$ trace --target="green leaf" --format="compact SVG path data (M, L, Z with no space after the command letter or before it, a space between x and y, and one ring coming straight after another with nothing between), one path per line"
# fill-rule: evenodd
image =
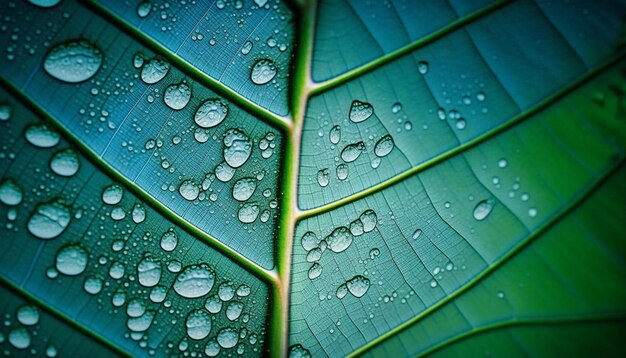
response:
M252 356L590 355L618 356L626 318L626 248L622 231L626 142L626 68L622 65L624 2L473 1L428 2L327 0L277 1L139 1L44 2L32 1L2 3L0 75L0 202L0 294L5 321L0 343L5 354L55 354L109 356L235 355Z

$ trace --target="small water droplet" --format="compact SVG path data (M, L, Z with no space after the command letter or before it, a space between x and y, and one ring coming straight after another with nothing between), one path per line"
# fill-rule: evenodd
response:
M207 342L207 343L205 347L205 354L210 357L214 357L218 355L220 351L220 347L216 340L217 339L212 339Z
M230 321L234 321L238 319L241 315L244 306L242 302L237 301L233 301L228 304L228 305L226 309L226 316Z
M311 280L313 280L317 278L321 275L322 271L322 266L318 263L314 263L310 268L308 272L308 278Z
M147 84L155 84L162 80L168 73L170 68L170 64L163 59L159 57L153 57L146 62L142 68L140 76L143 82Z
M536 217L538 213L537 209L535 208L530 208L528 211L528 215L532 218Z
M402 106L401 103L397 102L392 105L391 110L393 114L396 114L402 110Z
M301 239L301 243L303 247L306 251L309 251L319 246L320 241L315 234L315 233L309 231L304 234Z
M417 240L422 233L422 230L420 229L416 229L412 236L413 241L414 240Z
M253 47L253 43L250 41L246 41L242 47L241 52L243 55L247 55L252 49Z
M224 147L223 152L225 161L231 168L238 168L245 164L252 152L252 144L248 137L243 132L236 129L229 129L224 135L223 144L224 142Z
M55 266L57 271L68 276L74 276L82 274L87 266L88 254L79 244L69 244L60 249L56 256L56 261Z
M221 347L226 349L234 347L238 341L238 333L232 328L228 327L226 328L222 328L219 332L217 336L217 342Z
M324 168L320 170L319 170L317 174L317 180L318 184L322 187L326 187L329 183L329 172L328 168Z
M344 148L341 153L341 159L345 162L347 163L355 161L361 154L365 149L365 145L362 141L356 143L350 144L345 147Z
M29 347L31 343L31 338L29 332L25 328L21 327L16 327L9 332L8 339L12 346L18 349L25 349Z
M181 184L179 188L179 192L183 198L189 201L193 201L198 197L200 193L200 189L197 184L190 180L186 180L181 183Z
M85 279L83 286L84 290L88 293L92 295L98 294L102 289L103 285L103 282L99 277L95 276L90 276Z
M143 1L139 2L136 9L138 17L140 18L144 18L148 16L150 14L152 7L149 1Z
M303 348L302 345L298 344L297 345L291 346L289 352L289 358L310 358L312 357L310 353L307 349Z
M377 221L377 217L376 213L372 210L368 209L361 214L359 218L362 223L363 223L363 230L365 233L370 232L376 227Z
M418 64L418 70L420 74L424 75L428 73L429 67L429 66L428 62L424 61L420 61Z
M209 312L214 314L220 312L222 308L222 302L217 295L213 295L208 298L205 302L205 307Z
M16 316L18 321L23 325L27 326L31 326L36 325L39 321L40 315L39 310L36 306L30 305L25 305L18 308Z
M487 199L489 200L484 200L479 202L474 209L473 214L474 218L479 221L481 221L485 219L491 212L496 202L492 199Z
M101 51L90 42L83 39L78 39L59 44L51 48L45 58L43 66L45 71L54 78L69 83L79 83L87 80L95 75L102 65L103 57Z
M332 127L329 133L329 139L332 144L338 144L341 138L341 129L339 125L336 125Z
M0 183L0 200L4 205L11 206L17 206L22 202L23 198L23 192L21 188L16 181L11 178L4 178Z

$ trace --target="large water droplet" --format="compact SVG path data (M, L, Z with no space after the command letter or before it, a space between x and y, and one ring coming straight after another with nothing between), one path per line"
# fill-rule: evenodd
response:
M241 178L234 183L232 194L234 199L240 201L246 201L252 196L255 191L257 186L257 182L255 178Z
M53 77L59 80L70 83L77 83L85 81L94 76L101 67L103 60L103 56L100 50L88 41L79 39L56 45L49 51L45 58L43 66L45 71Z
M11 345L17 349L25 349L29 347L31 342L31 338L29 333L26 329L22 327L14 328L9 332L8 338Z
M155 57L148 60L144 65L141 71L140 77L144 83L149 84L153 84L157 83L163 79L168 73L170 68L170 64L163 59L159 57Z
M61 0L27 0L32 4L43 8L47 8L55 6L61 2Z
M117 280L123 277L125 273L125 268L123 264L119 262L113 262L109 270L109 276L112 278Z
M16 315L19 322L23 325L27 326L31 326L36 325L39 321L40 315L39 311L37 307L32 305L24 305L19 308Z
M256 62L253 66L251 72L251 78L252 82L258 85L263 85L269 82L276 76L277 72L276 66L272 60L266 59L261 59Z
M250 223L254 222L257 218L259 213L259 207L257 203L246 203L239 209L238 214L238 219L243 223Z
M310 353L307 349L303 348L302 345L298 344L297 345L291 346L290 349L289 354L289 358L310 358L312 357Z
M152 6L149 1L145 0L139 2L136 9L138 17L143 18L147 17L151 11L152 7Z
M142 223L146 218L146 211L144 207L139 204L135 204L133 207L131 215L132 217L133 222L137 224Z
M355 161L361 154L364 149L365 151L365 144L361 141L356 143L350 144L345 147L344 148L341 153L341 159L345 162L349 163Z
M203 310L199 309L191 312L188 316L186 320L187 335L192 339L197 340L201 340L205 338L210 334L212 326L211 322L211 318L209 314Z
M211 128L216 126L220 124L225 118L228 113L228 106L219 99L215 98L213 99L209 99L203 102L201 106L197 109L194 116L194 120L197 125L204 128Z
M222 308L222 300L216 295L215 295L208 297L205 303L205 307L209 312L214 314L220 312Z
M332 127L329 133L329 139L332 144L338 144L341 138L341 129L339 125L336 125Z
M34 146L41 148L50 148L55 146L59 143L60 139L60 135L49 126L43 123L37 123L29 126L25 131L25 137L28 142Z
M169 85L165 90L163 99L165 104L170 108L174 110L180 110L187 106L190 100L191 96L191 89L186 83L182 82L183 83Z
M144 299L134 298L128 302L126 312L128 316L133 318L135 317L139 317L145 313L146 309L146 305Z
M362 235L365 231L364 230L364 226L363 222L359 219L356 219L350 223L349 228L350 231L353 236L358 236Z
M235 289L233 283L229 281L228 281L221 284L218 289L218 294L219 298L223 301L229 301L234 297L235 293Z
M84 282L84 283L83 287L86 292L92 295L98 294L102 289L103 285L103 282L99 277L95 276L88 276Z
M50 161L50 167L53 172L59 176L70 177L76 174L80 168L80 164L78 156L74 150L70 148L66 148L68 149L61 150L55 153L52 157Z
M304 234L301 239L301 243L303 247L306 251L309 251L319 246L320 241L314 233L309 231Z
M223 142L225 146L223 152L225 161L231 168L238 168L245 164L252 152L252 144L248 137L243 132L236 129L229 129L224 135Z
M226 349L234 347L238 341L238 333L232 328L228 327L220 330L217 336L217 341L221 347Z
M377 221L377 217L376 213L372 210L368 209L360 215L359 219L363 224L363 231L366 233L372 231L376 227Z
M200 189L197 184L190 180L186 180L181 183L181 184L179 188L179 192L183 198L189 201L193 201L194 200L198 197L200 193Z
M197 298L206 295L213 287L215 280L215 273L211 267L206 264L202 264L198 265L193 265L185 268L176 278L173 287L176 293L185 298Z
M226 309L226 314L227 318L231 321L235 321L236 320L240 317L244 307L243 303L242 303L238 301L233 301L228 304L228 305Z
M349 118L352 122L357 123L362 122L368 119L373 114L374 110L372 105L368 103L359 101L358 100L354 100L351 105L349 114Z
M4 205L11 206L15 206L19 205L22 201L23 197L23 193L21 187L13 179L9 178L4 178L0 184L0 200Z
M342 299L347 295L348 291L346 284L342 284L337 288L336 293L337 298Z
M216 166L215 171L215 177L222 182L227 182L231 180L235 173L235 169L231 168L228 164L224 163L221 163Z
M70 209L57 199L52 201L38 204L31 216L27 224L27 227L30 233L34 236L41 239L52 239L57 237L63 233L70 223L71 217Z
M87 252L78 244L71 244L61 248L57 254L55 266L60 273L70 276L75 276L83 273L87 265L88 257Z
M329 183L329 170L328 168L324 168L320 170L319 170L317 174L317 180L318 184L322 187L326 187Z
M143 332L147 331L150 327L155 315L155 311L149 310L139 317L131 318L127 319L127 327L130 331L135 332Z
M319 277L321 274L323 270L322 271L322 266L318 263L314 263L310 268L308 272L308 276L310 280L313 280Z
M394 143L393 138L389 135L384 135L375 145L375 154L379 157L384 157L388 155L393 149L394 147Z
M347 281L346 285L350 293L354 296L358 298L362 297L368 290L370 286L370 281L368 278L358 275Z
M495 201L491 199L487 199L489 200L484 200L478 203L474 209L473 214L474 218L479 221L481 221L485 219L491 212L495 204Z
M161 238L160 244L161 248L165 251L171 252L172 251L176 248L178 242L178 238L176 234L173 230L174 229L170 229L163 234Z
M207 342L207 343L205 347L205 354L210 357L214 357L218 355L220 351L220 347L216 340L212 339Z
M348 228L343 226L337 228L333 230L331 234L325 238L325 242L326 241L330 250L336 253L342 252L348 248L352 242L353 238Z
M116 205L120 203L122 199L124 193L123 189L120 185L116 184L111 184L113 185L108 186L103 190L102 195L102 199L105 204L112 205Z
M140 261L137 267L138 276L138 280L141 285L145 287L151 287L155 286L159 283L161 276L162 269L161 268L161 263L149 257L147 257Z

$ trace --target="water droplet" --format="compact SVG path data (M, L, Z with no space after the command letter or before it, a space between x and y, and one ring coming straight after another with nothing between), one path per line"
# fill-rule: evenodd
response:
M55 6L61 2L61 0L28 0L28 2L32 4L43 8L47 8Z
M50 148L55 146L59 143L60 139L59 134L46 124L42 123L38 123L29 126L25 131L25 137L28 142L34 146L41 148Z
M530 208L528 211L528 215L532 218L536 217L538 212L536 208Z
M345 162L347 163L355 161L361 154L364 149L365 151L365 144L361 141L356 143L350 144L345 147L344 148L341 153L341 159Z
M197 340L201 340L207 337L210 333L212 327L210 314L203 310L199 309L197 310L191 311L186 320L187 335L192 339Z
M428 62L424 61L420 61L417 66L419 73L423 75L427 74L428 70L429 70L429 66Z
M187 106L190 100L191 96L191 89L186 83L182 82L183 83L169 85L165 90L164 97L163 95L164 102L168 107L174 110L180 110Z
M126 299L126 294L123 290L119 289L117 289L113 295L112 298L112 302L113 306L117 307L121 307L125 303Z
M326 241L330 250L336 253L342 252L348 248L352 242L353 238L348 228L342 226L335 229L333 231L330 235L325 238L325 242Z
M363 222L359 219L355 219L357 220L352 221L349 226L350 231L353 236L359 236L363 234L364 232L364 227Z
M159 57L153 57L146 62L142 68L140 76L143 82L147 84L153 84L157 83L163 79L168 73L170 68L170 64L163 59Z
M253 43L250 41L246 41L242 47L241 52L243 55L247 55L252 49L253 47Z
M55 266L59 273L69 276L74 276L82 274L87 266L88 254L79 244L71 244L61 248L59 252L57 253Z
M346 164L339 164L338 166L337 164L336 170L337 178L340 180L346 180L348 176L349 172L348 167Z
M121 206L117 206L113 208L111 212L111 218L116 221L119 221L124 219L126 215L126 214L124 210Z
M4 178L0 184L0 200L4 205L11 206L15 206L19 205L22 201L23 197L23 193L21 188L16 181L10 178Z
M130 317L141 317L146 311L146 304L143 299L137 298L133 298L132 300L128 301L128 305L126 307L126 314Z
M166 287L162 286L156 286L151 289L149 297L152 302L156 303L160 303L164 301L166 297L167 291Z
M318 263L314 263L310 268L308 272L308 276L310 280L313 280L317 278L321 275L322 271L322 266Z
M237 301L233 301L228 304L228 305L226 309L226 316L230 321L234 321L238 319L241 315L244 306L242 302Z
M389 135L384 135L375 145L375 154L379 157L384 157L390 153L394 147L394 143L393 138Z
M329 139L332 144L338 144L341 138L341 129L339 125L336 125L332 127L329 133Z
M205 307L209 312L214 314L220 312L222 308L222 302L217 295L213 295L208 298L207 299L205 303Z
M258 85L263 85L271 81L275 77L277 73L277 69L275 64L272 60L266 59L261 59L256 62L253 66L251 72L251 78L252 82Z
M483 92L478 92L476 95L476 99L480 102L481 102L485 101L486 97L486 94Z
M368 103L359 101L358 100L354 100L351 105L349 114L349 118L352 122L357 123L362 122L368 119L373 114L374 110L372 105Z
M210 339L212 340L208 341L205 347L205 354L210 357L214 357L218 355L220 351L220 347L216 340L214 339Z
M393 114L396 114L402 110L402 106L401 103L397 102L393 104L391 108Z
M18 308L16 316L18 321L23 325L27 326L31 326L36 325L39 321L40 315L39 311L37 307L32 305L25 305Z
M45 58L43 66L45 71L54 78L69 83L77 83L85 81L94 76L101 67L103 60L103 56L100 50L90 42L86 40L79 39L66 42L52 47Z
M179 192L183 198L189 201L193 201L194 200L199 196L200 192L200 188L193 181L189 180L184 180L179 187Z
M194 120L197 125L203 128L211 128L216 126L223 122L228 113L228 106L223 102L220 99L214 98L204 101L198 108L194 116Z
M62 234L69 225L71 217L70 209L59 201L58 198L52 201L38 204L31 216L27 224L27 228L32 235L38 238L47 240L55 238Z
M289 354L289 358L310 358L312 357L310 353L307 349L303 348L302 345L298 344L290 347Z
M102 195L102 200L105 204L112 205L116 205L120 203L122 199L124 193L123 188L117 184L113 184L108 186L103 190Z
M185 298L196 298L204 296L210 291L214 284L215 280L215 274L212 268L206 264L201 264L199 265L193 265L185 268L176 278L173 287L176 293Z
M74 150L69 148L58 151L52 157L50 161L50 169L56 174L60 176L66 177L70 177L76 174L80 168L80 164L78 156Z
M430 285L431 288L433 288L437 287L438 284L437 283L435 280L431 280Z
M354 296L358 298L362 297L368 290L370 286L370 281L368 278L358 275L345 282L349 292Z
M255 178L241 178L234 183L232 194L234 199L240 201L246 201L252 196L255 191L257 186L257 182Z
M238 341L238 333L232 328L228 327L220 330L217 336L217 342L221 347L226 349L234 347Z
M246 297L250 295L251 291L250 287L245 284L242 284L237 288L236 292L237 296L242 297Z
M504 299L505 295L504 292L500 291L497 293L497 297L501 299Z
M456 120L456 124L455 125L458 130L462 130L465 129L466 125L466 121L465 119L461 117Z
M133 55L133 67L135 67L137 69L141 68L144 65L145 59L144 55L140 52L138 52Z
M151 287L155 286L159 283L161 276L162 269L161 268L161 263L149 257L147 257L140 261L137 267L138 276L138 280L141 285L145 287Z
M53 345L48 345L46 348L46 349L45 353L47 357L52 358L56 357L58 354L58 349Z
M135 332L144 332L148 330L155 316L155 311L149 310L142 315L138 317L132 318L127 319L127 327L130 331Z
M125 273L125 268L123 264L119 262L113 262L110 268L109 269L109 276L112 278L117 280L123 277Z
M234 297L235 293L235 289L232 283L227 281L221 284L218 289L218 294L219 298L223 301L229 301Z
M506 168L508 164L507 160L504 158L500 158L502 159L498 160L498 167L501 168Z
M473 214L474 218L479 221L481 221L485 219L491 212L495 204L495 201L491 199L487 199L489 200L484 200L478 203L474 209Z
M84 282L84 283L83 287L86 292L93 295L97 294L102 290L103 282L101 279L96 276L88 276Z
M12 346L18 349L25 349L29 347L31 342L31 338L30 335L26 329L22 327L13 328L9 333L8 339Z
M301 244L306 251L310 251L311 250L319 245L320 241L314 233L309 231L304 234L301 239Z
M342 299L347 295L348 291L346 284L344 284L346 283L342 284L337 288L336 293L337 298Z
M377 221L377 216L375 212L373 210L369 209L362 213L359 218L360 220L363 224L363 231L366 233L372 231L376 227Z
M260 210L258 204L254 203L246 203L239 209L238 214L238 219L243 223L250 223L254 222L257 218Z
M245 164L252 152L252 144L248 137L242 132L236 129L229 129L224 135L223 143L225 147L223 151L225 162L232 168L238 168Z
M322 187L326 187L329 183L329 172L328 168L326 168L319 170L317 173L317 180L318 184Z
M1 122L5 122L9 120L11 118L12 112L12 107L8 104L4 103L0 103L0 120Z
M176 247L178 242L178 238L176 234L173 230L174 229L170 229L163 234L161 238L160 245L163 250L169 252L173 251Z
M420 236L422 234L422 230L420 229L416 229L412 236L413 241L414 240L417 240Z
M149 1L142 1L140 2L139 2L136 9L138 17L143 18L147 17L151 11L152 7Z
M380 255L380 250L377 248L372 248L369 253L370 259L374 259Z
M134 223L139 224L146 220L146 211L144 207L139 204L135 204L133 207L131 215L132 215L132 219Z

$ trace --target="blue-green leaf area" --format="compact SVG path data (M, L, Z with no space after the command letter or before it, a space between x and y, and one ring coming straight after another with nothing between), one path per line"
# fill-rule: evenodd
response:
M4 3L7 31L0 33L1 41L13 49L10 55L0 57L0 73L23 92L108 164L178 216L260 265L269 268L273 267L273 240L277 210L277 176L282 138L280 132L255 118L232 103L210 91L130 38L85 7L72 1L65 1L55 8L33 10L31 5L21 2L12 6ZM102 65L92 77L80 83L67 83L55 78L45 70L44 63L51 50L78 38L86 40L101 52ZM241 133L240 138L249 155L235 163L227 159L232 133ZM234 184L242 178L252 178L257 187L249 198L240 201L233 198ZM165 100L172 88L181 93L177 103L168 105ZM247 207L252 207L256 215L242 222L240 213ZM167 67L166 73L149 70L155 62ZM26 32L25 38L12 34ZM209 114L198 118L198 112ZM208 120L208 115L214 115L216 119ZM207 105L209 110L201 112Z
M596 41L590 37L570 43L544 14L540 7L529 1L522 1L507 6L412 53L311 98L305 120L299 183L299 206L303 209L316 208L353 195L407 171L439 158L444 153L457 150L509 125L537 106L544 105L549 98L613 58L620 41L616 36L604 42L603 50L593 52L588 48ZM354 121L355 101L369 105L371 113L367 119ZM386 136L391 136L394 147L389 154L376 154L377 144ZM360 155L354 160L343 156L346 147L361 144ZM606 9L594 7L587 16L602 19ZM582 31L592 32L597 30L595 21L581 23ZM327 170L329 180L322 183L318 180L320 171ZM619 24L610 22L604 26L615 26L613 32L619 34ZM339 175L339 169L346 174Z
M564 214L622 162L626 150L623 139L626 134L621 113L624 99L618 90L624 87L622 67L615 67L594 81L516 126L475 147L390 187L359 200L306 219L298 225L294 241L293 287L290 345L300 344L314 355L346 355L364 346L374 346L397 333L396 328L433 312L448 315L440 306L453 299L479 277L497 269L503 259L520 248L535 233ZM460 331L454 324L443 325L438 321L439 331L447 335ZM479 300L473 305L484 307Z
M93 335L100 337L130 355L168 356L184 352L204 353L208 346L218 350L243 351L252 356L261 355L265 350L269 290L267 285L237 264L169 221L138 198L129 190L98 170L77 148L64 140L50 123L41 122L22 105L4 91L0 94L1 102L11 107L11 118L1 123L3 148L0 169L2 180L2 204L0 212L6 223L0 228L0 273L5 280L87 329ZM217 342L221 335L229 344Z
M133 29L150 38L198 70L229 87L237 93L262 107L282 116L287 115L289 111L288 104L289 82L294 44L293 14L283 1L269 1L265 0L251 1L238 0L236 1L189 1L185 2L171 1L98 1L99 5L116 16ZM271 59L276 73L268 83L257 84L252 81L252 71L259 60Z
M50 357L65 356L79 356L89 351L91 357L106 357L114 356L116 352L112 351L101 344L80 333L74 329L45 311L34 303L16 295L7 289L0 287L0 312L3 318L3 325L0 329L0 344L3 350L3 354L9 356L21 356L27 354Z

